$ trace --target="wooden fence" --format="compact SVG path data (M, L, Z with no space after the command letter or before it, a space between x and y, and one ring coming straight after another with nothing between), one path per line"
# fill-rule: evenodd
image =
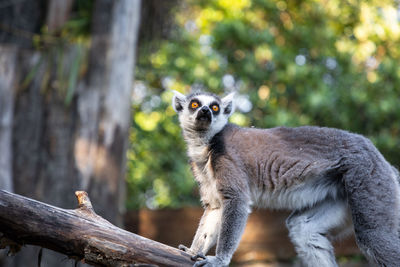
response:
M293 246L290 242L285 224L285 219L289 216L289 212L262 210L255 210L250 216L242 239L233 259L236 262L265 261L271 262L280 261L291 261L295 256ZM187 207L182 209L174 210L159 210L155 211L149 210L132 211L127 213L125 222L127 230L131 231L145 237L176 247L180 244L190 245L202 213L202 208ZM342 256L359 255L360 252L355 243L353 235L348 238L335 243L335 251L337 256Z

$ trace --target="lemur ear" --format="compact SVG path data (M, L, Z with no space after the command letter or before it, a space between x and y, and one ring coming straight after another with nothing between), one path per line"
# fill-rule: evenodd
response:
M235 92L233 92L222 98L223 113L229 116L233 114L235 108L234 101Z
M172 101L172 105L174 110L178 113L183 110L183 105L186 100L186 96L178 92L179 91L171 90L175 93L174 94Z

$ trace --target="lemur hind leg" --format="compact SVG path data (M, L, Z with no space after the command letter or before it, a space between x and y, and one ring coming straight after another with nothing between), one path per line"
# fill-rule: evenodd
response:
M288 218L286 222L289 232L289 236L295 247L297 254L305 266L312 267L330 267L337 266L333 247L330 241L330 232L335 229L335 230L346 227L347 222L350 215L345 201L337 200L326 200L310 208L294 211Z

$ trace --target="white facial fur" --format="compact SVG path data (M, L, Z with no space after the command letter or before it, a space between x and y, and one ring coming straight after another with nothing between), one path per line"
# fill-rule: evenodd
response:
M200 137L207 142L216 134L221 131L228 121L228 119L234 111L234 100L233 102L234 92L228 95L220 100L215 96L207 94L197 94L189 98L181 93L174 91L175 94L172 103L174 109L179 115L179 120L186 137L191 139ZM210 109L211 115L211 122L203 132L196 131L196 125L199 123L196 118L200 109L205 106ZM200 103L200 105L193 113L189 107L191 99L197 99ZM218 103L220 110L218 114L214 114L209 106L214 102Z

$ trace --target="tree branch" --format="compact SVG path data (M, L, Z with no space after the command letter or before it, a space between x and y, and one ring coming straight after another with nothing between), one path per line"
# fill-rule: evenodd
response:
M95 213L86 192L80 191L76 192L79 205L77 209L73 210L62 209L15 194L0 190L0 248L10 247L10 252L17 253L19 245L30 244L54 250L64 254L76 260L81 260L89 264L100 266L133 266L133 264L152 264L160 266L192 266L194 262L190 261L190 255L182 251L126 231L115 226Z

